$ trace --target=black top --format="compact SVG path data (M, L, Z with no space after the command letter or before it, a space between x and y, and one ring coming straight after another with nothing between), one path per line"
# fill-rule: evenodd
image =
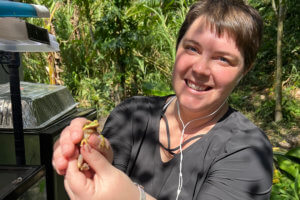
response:
M269 199L272 183L272 146L264 133L244 116L230 107L228 111L210 131L197 141L183 151L183 187L179 199L188 200L235 200L256 200ZM165 163L162 162L160 157L159 130L161 115L163 111L163 107L168 97L134 97L124 101L113 110L108 118L103 131L104 136L108 138L112 145L114 152L114 165L128 175L133 181L143 185L146 191L154 197L161 200L175 200L178 184L179 164L180 154L176 154L173 159Z

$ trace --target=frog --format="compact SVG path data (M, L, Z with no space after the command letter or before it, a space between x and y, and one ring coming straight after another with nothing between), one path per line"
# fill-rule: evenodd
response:
M100 143L100 148L104 148L108 149L108 147L105 141L104 137L99 129L99 122L96 120L92 121L88 120L85 124L82 129L83 131L83 138L80 142L80 147L82 147L84 145L89 145L88 142L89 137L94 133L98 134L101 142ZM90 169L88 164L84 162L83 157L81 153L79 153L77 164L78 168L82 171L86 171Z

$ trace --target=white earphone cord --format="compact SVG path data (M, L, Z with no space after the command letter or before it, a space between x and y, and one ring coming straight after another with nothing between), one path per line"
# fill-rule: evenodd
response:
M176 200L178 200L179 196L181 192L183 183L182 166L183 160L182 145L185 128L191 123L197 120L204 119L213 115L217 113L223 106L227 100L227 98L216 110L208 115L198 118L192 120L188 122L184 125L183 121L181 117L179 105L178 100L177 101L177 108L178 116L183 127L181 134L179 149L180 151L180 158L179 171L179 175L178 186Z

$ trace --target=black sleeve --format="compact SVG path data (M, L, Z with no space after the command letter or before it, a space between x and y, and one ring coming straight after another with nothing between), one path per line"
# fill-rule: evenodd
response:
M220 156L212 165L210 169L207 177L196 199L207 200L266 200L270 198L272 183L272 149L268 142L265 139L252 137L234 137L232 140L228 141L225 154ZM247 144L245 145L239 145L241 144Z

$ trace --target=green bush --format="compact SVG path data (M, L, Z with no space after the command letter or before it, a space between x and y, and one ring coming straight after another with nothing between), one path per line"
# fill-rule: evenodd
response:
M297 147L290 150L286 153L276 152L274 152L274 158L275 168L274 172L273 185L271 197L272 200L299 200L300 198L300 180L299 182L300 174L299 176L300 168L300 147Z

